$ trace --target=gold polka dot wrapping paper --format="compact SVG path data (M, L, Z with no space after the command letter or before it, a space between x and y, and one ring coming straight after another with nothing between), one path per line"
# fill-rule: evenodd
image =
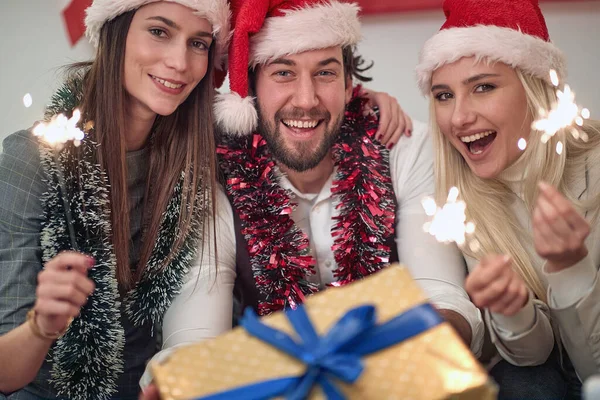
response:
M477 400L496 399L497 390L485 371L451 327L444 322L409 339L362 358L364 369L358 379L352 384L332 380L347 399L376 400L440 400L444 399ZM151 368L163 400L191 400L278 378L302 376L306 371L306 366L300 361L251 335L241 326L215 339L178 348L163 362L153 362ZM304 308L317 334L324 335L348 311L358 306L372 305L376 308L377 324L382 324L417 306L427 303L424 295L405 268L395 265L362 280L339 288L332 288L307 298ZM262 318L261 322L294 338L298 336L282 311L281 312ZM309 395L309 399L327 399L319 385L315 385ZM255 399L256 393L248 391L248 399Z

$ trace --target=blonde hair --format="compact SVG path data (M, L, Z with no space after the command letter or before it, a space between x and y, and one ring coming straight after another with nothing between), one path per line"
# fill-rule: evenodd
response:
M461 155L441 132L435 118L434 100L432 97L430 105L430 118L431 130L434 134L436 191L437 204L443 204L450 188L456 186L467 205L466 217L476 225L474 237L479 243L479 249L474 251L466 246L462 250L464 254L478 260L485 254L507 254L511 256L515 267L531 290L540 300L547 302L546 291L533 266L531 258L525 246L526 241L533 243L532 235L522 227L510 207L515 198L511 189L499 179L482 179L475 175ZM581 169L600 161L600 153L597 148L600 143L600 122L587 119L579 131L588 135L588 142L574 138L572 134L565 129L560 130L545 144L541 142L541 133L532 128L527 147L521 156L527 167L523 182L523 199L530 215L533 210L538 191L537 182L544 181L557 188L581 212L593 211L595 221L600 205L600 195L585 202L580 201L577 197L578 193L572 193L568 187L576 179L583 179L576 174ZM540 109L549 109L557 100L555 90L543 80L516 69L516 73L525 90L528 106L528 115L536 118ZM560 140L564 145L564 151L558 155L555 149Z

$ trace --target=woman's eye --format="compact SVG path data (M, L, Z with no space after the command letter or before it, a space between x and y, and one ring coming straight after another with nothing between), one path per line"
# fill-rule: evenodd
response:
M155 28L151 28L149 31L153 36L162 37L165 35L166 35L166 33L163 29Z
M192 46L195 48L202 50L208 50L209 47L205 42L196 40L194 41L192 41Z
M490 84L479 84L481 85L477 85L475 89L475 92L487 92L496 88L494 86Z
M446 92L442 92L435 95L436 100L440 101L444 101L449 100L452 96L451 94Z

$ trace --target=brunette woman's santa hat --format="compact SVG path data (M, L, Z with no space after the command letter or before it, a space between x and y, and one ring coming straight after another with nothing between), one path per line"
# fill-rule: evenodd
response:
M231 92L218 95L215 104L215 115L217 123L226 134L235 135L251 134L256 128L258 119L253 97L249 96L248 67L252 68L279 57L336 46L352 46L358 43L361 37L358 13L360 9L357 5L334 0L231 0L233 33L229 51L229 79Z
M91 6L87 8L85 21L86 29L86 35L92 44L97 48L101 29L106 22L111 20L126 12L139 8L147 4L154 3L160 1L167 1L180 4L189 8L194 11L194 14L207 19L212 24L212 33L216 41L215 50L215 67L218 69L225 69L225 64L226 56L230 35L230 20L231 14L227 0L94 0Z
M417 72L418 85L424 95L430 92L432 72L445 64L452 63L463 57L474 57L495 62L502 62L514 68L518 68L525 73L550 81L550 69L555 70L561 79L566 77L566 62L563 54L550 40L546 24L537 0L445 0L443 6L446 20L439 32L426 42L421 52Z

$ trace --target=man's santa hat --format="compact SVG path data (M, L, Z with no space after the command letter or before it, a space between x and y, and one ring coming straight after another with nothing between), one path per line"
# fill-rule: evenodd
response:
M446 20L439 32L426 42L421 52L417 72L418 84L423 94L427 95L431 87L431 76L434 71L445 64L452 63L463 57L474 57L494 62L498 61L519 69L526 73L546 80L550 79L549 70L554 69L560 78L566 77L566 61L561 51L550 42L548 31L537 0L445 0L443 6Z
M356 5L333 0L230 0L233 15L232 22L234 31L229 50L229 69L230 93L218 95L215 104L215 112L216 122L227 135L243 135L251 133L256 129L258 119L253 97L249 97L248 67L253 68L276 58L304 52L336 46L352 46L358 43L361 37L358 13L361 9Z
M215 50L215 67L219 69L224 69L224 63L230 36L230 20L231 14L227 0L94 0L91 6L87 8L85 21L86 29L86 34L91 43L96 47L98 47L101 28L106 22L111 20L126 12L139 8L145 5L159 1L167 1L177 3L187 7L194 11L194 14L206 19L212 24L212 34L216 41Z

